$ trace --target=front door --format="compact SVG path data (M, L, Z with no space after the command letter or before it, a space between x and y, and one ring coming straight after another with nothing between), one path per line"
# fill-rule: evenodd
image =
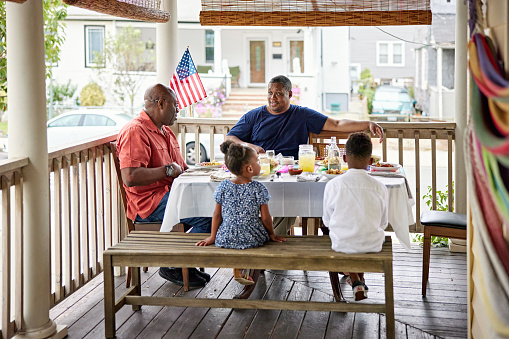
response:
M250 83L255 84L265 84L266 80L265 79L265 41L250 41Z

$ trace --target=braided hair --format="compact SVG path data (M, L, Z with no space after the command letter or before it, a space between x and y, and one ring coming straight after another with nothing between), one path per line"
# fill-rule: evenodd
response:
M225 163L230 172L236 175L240 175L242 171L242 167L249 162L250 157L254 154L254 150L250 147L235 143L231 141L224 141L220 146L221 152L225 154Z

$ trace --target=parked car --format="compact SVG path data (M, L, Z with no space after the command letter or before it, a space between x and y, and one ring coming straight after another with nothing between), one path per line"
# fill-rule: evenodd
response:
M415 107L416 101L411 97L406 88L393 86L381 86L376 89L372 105L372 111L370 115L370 120L383 121L408 121L411 115L415 114Z
M112 132L117 132L129 121L134 117L126 114L122 111L117 110L95 109L81 109L62 114L48 121L47 125L48 147L49 149L62 146L66 144L78 142L78 141L106 134Z
M210 138L209 134L202 133L204 134L200 134L200 159L199 163L202 162L214 160L219 161L224 159L224 154L220 150L220 145L224 140L223 135L219 134L214 134L214 159L210 158L211 154L210 147ZM188 165L193 165L196 163L195 158L195 133L186 133L185 139L186 155L185 160Z

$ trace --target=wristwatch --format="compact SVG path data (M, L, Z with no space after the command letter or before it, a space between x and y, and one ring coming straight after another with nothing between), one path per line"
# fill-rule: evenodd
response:
M166 167L166 176L168 177L172 177L174 175L175 171L171 164L169 165L165 165Z

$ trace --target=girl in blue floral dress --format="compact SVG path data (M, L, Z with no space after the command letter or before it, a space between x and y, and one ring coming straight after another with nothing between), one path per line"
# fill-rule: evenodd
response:
M226 141L220 147L225 156L225 163L231 173L236 175L235 179L221 181L214 194L216 205L212 219L211 236L197 243L196 246L206 246L214 243L219 247L238 249L244 249L262 246L265 242L270 240L279 242L286 241L286 239L275 235L272 225L272 219L269 212L268 203L270 197L268 191L264 185L256 181L252 181L253 177L260 174L260 166L256 152L250 147ZM250 285L254 283L247 270L243 269L234 269L234 279L244 285Z

